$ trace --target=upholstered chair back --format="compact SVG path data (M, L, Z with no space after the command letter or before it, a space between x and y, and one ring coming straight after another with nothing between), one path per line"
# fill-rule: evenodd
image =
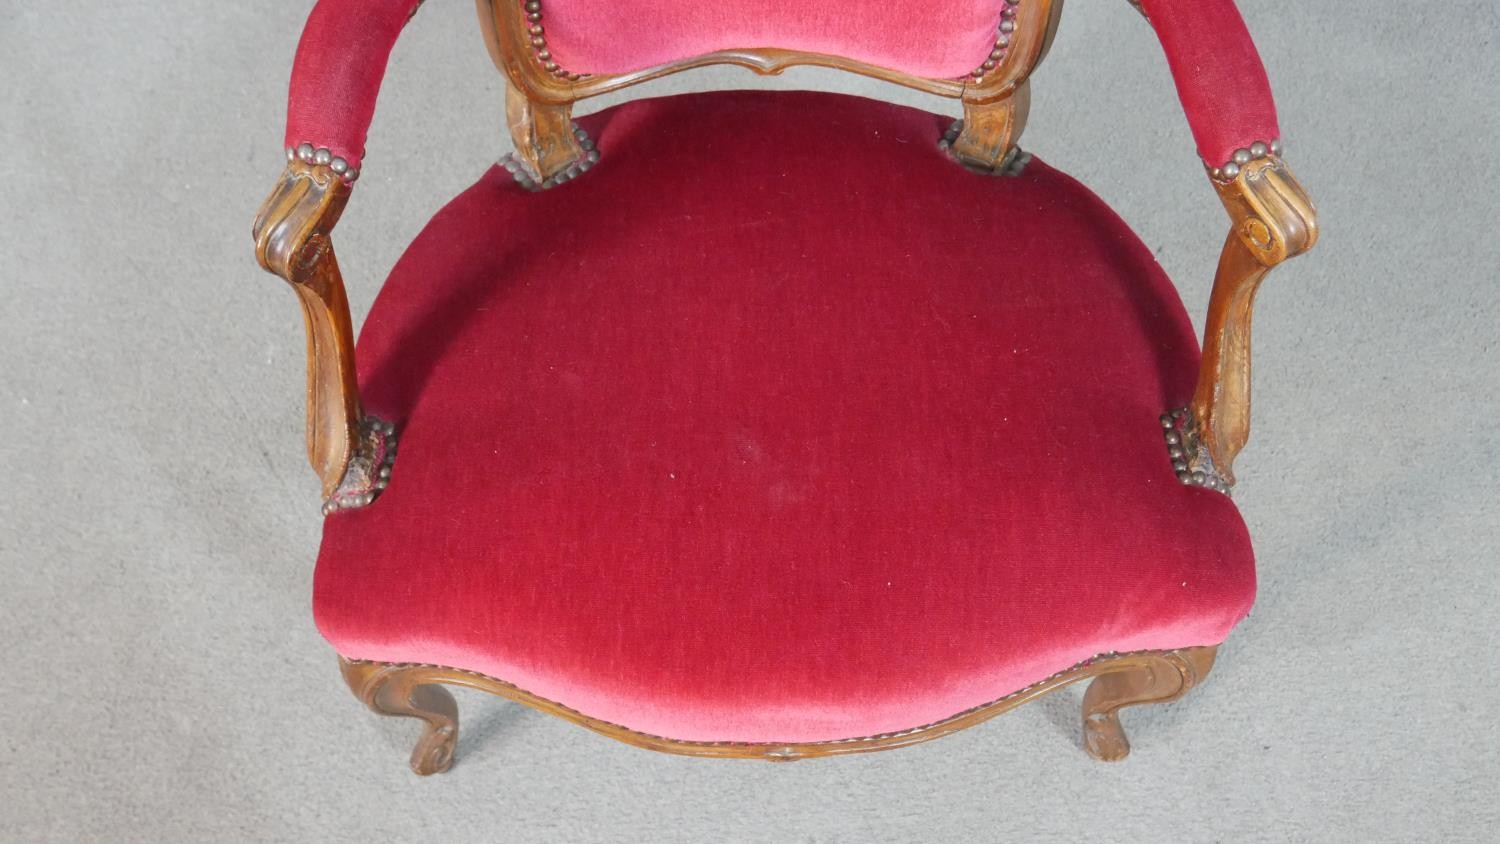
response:
M570 72L594 74L624 74L720 51L747 48L774 48L844 57L921 77L955 78L968 75L985 62L995 48L1006 0L681 0L624 0L602 4L593 0L529 0L524 3L530 24L542 27L537 36L544 39L553 61Z

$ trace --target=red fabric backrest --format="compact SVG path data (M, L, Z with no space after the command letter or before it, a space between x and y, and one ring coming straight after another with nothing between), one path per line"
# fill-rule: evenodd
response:
M726 49L774 47L842 56L924 77L958 78L972 72L994 48L1003 0L695 0L536 0L548 48L562 68L578 73L624 73Z

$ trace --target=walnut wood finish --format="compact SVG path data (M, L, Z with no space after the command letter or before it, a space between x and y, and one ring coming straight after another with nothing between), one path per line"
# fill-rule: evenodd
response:
M1244 165L1235 179L1214 184L1233 224L1222 252L1210 300L1199 379L1191 406L1199 435L1212 466L1229 484L1235 482L1231 464L1248 440L1251 396L1251 326L1255 293L1268 272L1279 263L1313 248L1318 236L1315 208L1282 159L1269 155Z
M508 98L508 113L518 152L545 178L560 172L581 158L567 118L541 121L529 116L544 107L570 108L574 102L687 70L719 64L738 65L762 75L778 75L796 66L821 66L846 71L963 101L966 118L964 130L954 144L955 155L975 167L994 169L1019 136L1030 101L1024 84L1051 44L1062 9L1063 0L1024 0L1016 7L1015 26L1005 58L976 81L973 77L950 79L921 77L839 56L767 47L722 50L624 74L607 75L559 76L546 70L536 58L521 0L476 0L477 9L492 59L509 81L512 95L532 104L527 110ZM555 151L571 149L572 158Z
M452 765L458 732L458 710L452 695L440 685L424 682L419 674L402 668L374 663L341 660L342 675L353 693L374 712L385 715L417 718L425 721L424 730L410 757L410 766L418 775L429 775L445 771Z
M1121 707L1176 700L1205 678L1214 660L1216 646L1101 655L1006 696L934 723L900 732L830 741L778 743L687 741L646 734L591 717L496 678L474 672L434 665L391 663L340 659L342 675L356 696L378 713L421 718L428 723L411 757L414 772L425 775L445 771L451 763L457 738L457 713L451 697L438 684L471 688L503 697L576 723L599 734L637 747L686 756L787 761L894 749L939 738L978 724L1046 694L1080 681L1095 678L1084 697L1085 750L1100 760L1115 761L1128 755L1129 745L1116 714Z
M1082 707L1085 746L1090 755L1102 761L1120 761L1128 755L1130 746L1117 714L1122 707L1153 703L1164 703L1178 699L1207 677L1216 657L1216 647L1204 647L1157 653L1138 661L1129 668L1104 674L1094 679L1086 691Z
M345 289L330 236L349 198L350 188L327 166L292 160L258 213L253 230L259 264L292 285L302 307L307 331L308 367L306 402L308 459L322 482L323 498L331 496L342 481L358 442L361 411L355 368L353 332Z

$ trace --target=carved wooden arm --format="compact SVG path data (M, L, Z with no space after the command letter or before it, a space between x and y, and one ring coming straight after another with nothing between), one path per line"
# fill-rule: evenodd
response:
M350 195L350 187L328 166L299 160L290 161L280 181L261 208L253 228L257 258L262 267L290 282L302 306L308 341L307 420L308 459L322 481L324 499L331 497L345 476L357 439L362 416L355 371L353 331L343 282L329 237Z
M353 332L343 280L334 253L330 235L346 204L362 163L364 142L390 52L397 37L422 0L319 0L309 17L298 48L290 89L286 137L288 165L259 212L253 228L257 258L262 267L290 282L302 307L308 337L307 444L309 461L322 482L325 511L368 503L384 484L380 474L394 452L389 425L363 418L356 376Z
M1231 463L1248 441L1251 398L1251 325L1255 294L1269 270L1288 258L1304 253L1316 243L1318 232L1314 206L1281 158L1269 154L1240 166L1234 178L1213 180L1232 222L1219 263L1209 304L1199 378L1190 409L1209 465L1228 484L1235 482Z
M1164 49L1199 152L1231 221L1211 295L1198 383L1191 404L1188 459L1192 468L1233 485L1232 462L1248 440L1250 407L1250 337L1254 295L1270 268L1313 247L1317 238L1316 211L1282 159L1274 101L1261 60L1233 0L1132 0L1153 26Z

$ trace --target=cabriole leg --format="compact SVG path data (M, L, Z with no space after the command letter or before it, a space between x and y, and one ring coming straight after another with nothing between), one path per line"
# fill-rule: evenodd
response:
M417 668L340 659L342 675L354 694L371 709L379 714L419 718L426 722L423 733L411 754L410 765L415 773L425 776L445 771L451 766L458 733L458 715L456 703L450 693L439 685L421 683Z
M1095 678L1085 693L1082 710L1085 746L1090 755L1102 761L1120 761L1128 755L1130 746L1117 714L1122 707L1176 700L1207 676L1215 659L1216 647L1200 647L1142 656L1141 660Z

